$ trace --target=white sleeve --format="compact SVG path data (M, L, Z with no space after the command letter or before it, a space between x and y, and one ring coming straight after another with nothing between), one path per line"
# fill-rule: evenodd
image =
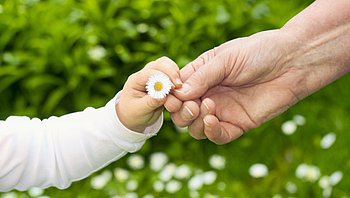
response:
M90 107L81 112L74 113L65 115L61 117L51 117L48 119L40 120L36 118L30 119L27 117L17 117L13 116L8 118L4 121L0 121L0 191L8 191L12 189L25 190L31 187L40 187L45 188L50 186L54 186L61 189L66 188L73 182L84 178L96 171L117 160L129 152L134 152L140 149L147 139L155 135L160 130L163 120L163 116L160 116L156 123L146 129L143 134L132 131L123 126L116 115L115 108L115 103L118 102L118 93L117 96L109 102L104 107L96 109Z

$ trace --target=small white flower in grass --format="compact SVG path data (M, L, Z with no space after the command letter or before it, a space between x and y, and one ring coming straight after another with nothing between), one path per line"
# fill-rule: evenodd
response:
M202 173L203 183L207 185L211 185L212 184L216 181L217 177L217 173L213 171L209 171Z
M286 135L291 135L296 131L297 127L298 126L294 123L296 122L291 121L287 121L283 123L281 127L282 132Z
M219 182L217 185L217 186L220 191L224 191L226 188L226 184L223 182Z
M318 183L321 188L324 189L331 187L329 176L322 176L319 181L319 183Z
M88 54L90 58L91 59L95 61L99 61L103 59L106 55L106 49L104 47L100 46L96 46L92 48L91 48L88 50Z
M29 195L32 197L37 197L43 194L44 192L45 191L41 188L35 187L31 188L28 190Z
M182 185L179 181L173 180L172 180L167 183L165 188L168 193L173 194L177 192L181 189Z
M14 192L10 192L2 194L1 198L17 198L17 194Z
M151 170L156 171L160 171L169 160L168 156L165 153L161 152L155 152L157 153L153 153L150 157L150 166Z
M179 166L178 166L176 170L175 169L174 177L178 179L185 179L190 177L191 175L191 170L189 166L184 164Z
M147 194L142 197L144 198L154 198L154 195L150 194Z
M286 190L290 193L293 194L297 192L297 187L295 183L288 181L285 186Z
M159 179L163 181L168 181L173 177L176 170L176 165L172 163L168 164L167 164L159 174Z
M138 187L138 182L135 180L129 180L126 184L126 189L130 191L135 191Z
M220 196L216 195L209 193L205 193L204 196L204 198L217 198Z
M107 170L105 171L101 174L92 178L90 182L90 183L92 187L92 188L97 189L101 189L109 182L112 177L112 173L109 171Z
M117 180L122 182L126 181L129 177L130 175L129 171L121 168L118 168L114 169L114 175Z
M164 183L161 181L155 181L153 184L153 188L156 192L160 192L164 190Z
M163 74L155 74L149 78L147 83L146 84L146 89L149 96L156 99L162 99L166 97L166 95L170 93L172 83L171 82L168 76L167 76Z
M125 194L124 197L125 198L138 198L138 197L137 193L133 192L129 192Z
M341 180L343 177L343 173L341 171L337 171L333 173L332 173L329 179L330 184L333 186L337 185Z
M301 179L304 178L308 170L308 167L310 167L306 164L301 164L297 167L296 172L296 176Z
M322 139L320 143L320 145L322 149L327 149L331 147L335 141L336 139L336 134L332 132L327 134L322 138Z
M280 194L276 194L271 197L273 198L282 198L282 196Z
M212 155L209 159L209 163L212 168L219 170L221 170L225 168L226 162L225 158L223 156L216 154Z
M255 164L254 164L249 168L249 172L252 177L257 178L266 177L264 176L268 175L268 169L266 165L259 163Z
M191 190L198 190L202 188L203 184L204 184L202 175L196 175L192 177L188 182L188 188Z
M143 168L144 166L144 159L141 155L137 154L132 154L134 155L130 155L130 156L127 160L127 165L128 163L129 167L135 170L138 170Z
M327 187L329 188L323 189L323 197L326 198L331 197L332 191L332 187Z
M296 172L296 176L301 179L306 180L304 181L314 182L319 179L320 175L320 169L316 166L309 165L305 164L301 164L297 167Z
M295 115L293 118L294 123L300 126L304 125L305 123L306 122L305 117L304 117L301 115Z
M194 191L190 191L189 193L189 197L192 198L198 198L200 194L198 193L200 192Z

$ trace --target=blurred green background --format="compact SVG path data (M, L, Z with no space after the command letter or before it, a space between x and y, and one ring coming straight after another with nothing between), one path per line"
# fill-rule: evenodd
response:
M113 97L117 91L121 89L128 76L141 68L148 62L164 55L170 57L182 67L203 52L231 39L250 35L259 31L278 28L312 2L311 0L219 0L213 1L201 0L195 1L173 0L100 0L75 1L71 0L0 0L0 118L4 119L11 115L26 115L32 117L46 118L51 115L59 115L82 110L89 106L100 107ZM0 194L0 197L143 197L275 197L349 197L350 154L348 148L350 140L350 101L350 77L346 76L315 94L300 102L282 115L251 131L239 139L227 145L219 146L205 140L199 141L192 139L185 130L174 127L167 113L163 128L157 136L149 140L136 155L128 155L82 181L73 183L68 189L62 190L51 188L43 190L34 188L27 192L14 191ZM154 170L154 158L161 167L161 159L165 159L166 167L159 170ZM160 153L163 158L156 158L155 153Z

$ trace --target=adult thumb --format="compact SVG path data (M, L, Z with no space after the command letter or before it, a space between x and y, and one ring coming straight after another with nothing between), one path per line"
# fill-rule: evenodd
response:
M224 57L220 56L217 56L206 63L200 67L194 72L188 78L184 83L180 89L175 90L175 96L181 100L185 101L187 100L191 100L199 98L205 94L210 88L215 86L221 83L225 79L226 73Z

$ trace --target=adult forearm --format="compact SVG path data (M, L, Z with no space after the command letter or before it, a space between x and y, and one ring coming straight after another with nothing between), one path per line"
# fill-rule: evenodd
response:
M294 39L294 45L291 49L288 59L288 64L302 69L306 78L305 82L306 90L301 91L301 96L305 96L323 87L332 82L336 79L350 71L350 1L346 0L339 0L335 1L327 0L317 0L307 8L290 20L281 30L289 35Z

